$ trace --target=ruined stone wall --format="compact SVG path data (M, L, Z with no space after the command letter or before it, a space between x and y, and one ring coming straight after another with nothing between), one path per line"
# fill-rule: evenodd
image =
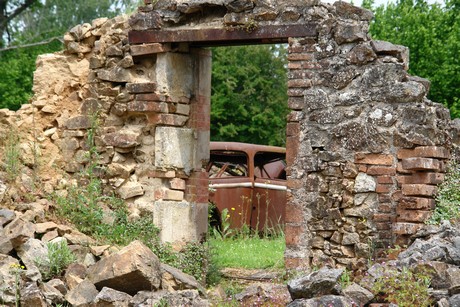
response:
M108 193L114 191L129 204L131 220L143 215L151 215L161 230L161 240L176 243L201 240L207 230L207 177L202 168L209 154L210 54L207 50L185 48L185 52L173 50L167 45L152 49L142 47L130 48L127 38L129 27L128 16L120 16L113 19L99 19L90 24L77 25L65 35L65 51L57 54L40 56L37 61L37 69L34 80L34 96L30 105L25 105L17 112L3 112L4 120L18 127L22 134L21 143L23 159L36 160L34 167L42 184L46 189L43 194L57 193L64 194L79 173L91 164L95 165L94 172L103 179ZM90 160L92 147L88 142L91 134L94 140L97 157ZM34 144L43 150L34 157L30 148ZM21 161L32 167L34 162Z
M32 145L39 149L41 177L48 192L64 193L69 184L67 175L76 174L89 164L88 134L94 131L98 154L97 169L109 190L114 190L129 203L132 218L148 214L162 230L162 241L180 242L200 239L207 229L207 174L202 170L209 153L209 132L211 55L209 50L194 47L194 40L174 42L174 37L184 30L192 30L194 38L201 39L207 33L220 33L234 40L240 35L244 42L288 41L288 103L292 111L288 117L287 134L288 198L285 230L287 248L285 256L287 267L305 267L328 264L358 268L370 257L378 256L379 249L397 243L405 243L430 215L437 183L441 182L451 147L451 124L448 110L426 98L430 82L407 74L409 55L407 48L371 39L367 31L373 13L343 2L332 5L311 1L237 1L221 0L191 1L160 1L155 6L149 1L130 18L122 16L110 20L102 19L73 28L65 37L66 49L63 53L38 58L32 103L17 112L0 111L1 122L33 129L21 129L24 143L21 147L33 159ZM153 42L159 30L168 30L171 42ZM132 43L128 37L134 30L144 42ZM454 140L459 140L458 128L454 134ZM293 31L283 32L283 26Z
M372 17L369 11L351 7L344 3L337 2L331 7L313 7L305 11L309 20L318 20L319 36L315 39L293 38L289 39L289 106L293 111L289 117L287 151L291 166L289 184L291 190L287 210L286 240L287 244L286 260L287 266L296 267L300 266L343 265L355 268L363 267L367 259L379 256L379 252L395 244L404 244L421 227L435 205L433 197L436 191L436 185L443 180L445 160L449 158L450 137L449 132L450 117L448 110L426 98L429 81L407 75L409 56L407 48L380 41L373 41L368 34L368 25Z

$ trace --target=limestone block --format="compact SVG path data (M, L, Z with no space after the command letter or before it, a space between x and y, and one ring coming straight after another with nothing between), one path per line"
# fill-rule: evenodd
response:
M347 208L343 210L345 216L351 216L369 218L377 210L378 202L378 197L377 193L361 193L355 195L354 203L355 207Z
M183 169L188 175L194 167L194 158L195 150L197 147L197 141L195 137L193 129L169 127L157 127L155 133L155 166L164 169Z
M124 199L128 199L136 196L140 196L144 194L144 191L141 184L136 182L127 182L127 183L120 187L117 191L121 198Z
M364 173L359 173L356 178L354 187L354 191L357 193L369 192L373 192L376 190L376 186L377 184L375 178Z
M159 92L168 94L171 96L181 96L190 97L193 89L193 80L194 70L192 58L190 55L178 53L161 53L157 55L156 69L155 67L157 88Z
M191 203L184 201L180 202L172 201L155 201L153 208L153 220L156 226L161 229L160 235L162 242L184 242L199 241L207 231L207 204L201 204Z

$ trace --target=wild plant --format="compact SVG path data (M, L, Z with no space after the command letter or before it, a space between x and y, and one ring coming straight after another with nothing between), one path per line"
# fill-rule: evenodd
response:
M14 182L19 173L21 165L20 160L19 140L20 141L17 131L13 130L10 130L7 136L5 150L5 164L7 176L7 180L10 182Z
M45 281L57 276L60 276L65 269L72 263L76 261L76 257L69 248L66 241L62 241L57 243L51 243L51 242L47 244L48 255L45 257L40 257L34 260L41 273Z
M422 307L427 306L431 306L431 300L428 290L431 280L431 270L426 267L408 268L410 267L397 267L393 262L387 263L383 262L381 266L379 276L375 281L371 291L377 296L381 298L387 302L396 304L400 307L405 307L418 306Z
M22 276L25 271L25 267L19 264L15 263L14 263L10 265L10 269L13 274L15 278L15 285L14 283L15 291L15 306L18 307L20 306L20 301L21 297L20 293Z
M459 219L460 217L460 165L457 158L453 158L448 162L447 171L443 182L438 185L438 191L436 195L436 207L431 217L427 222L429 224L439 224L443 220Z

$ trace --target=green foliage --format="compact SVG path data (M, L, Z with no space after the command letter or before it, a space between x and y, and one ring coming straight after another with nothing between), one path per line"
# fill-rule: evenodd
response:
M376 280L372 288L372 292L387 302L396 304L400 307L407 307L418 306L422 307L431 305L430 294L427 292L431 281L430 269L423 267L418 267L417 269L404 267L400 268L383 262L380 269L379 276Z
M458 0L446 0L444 4L436 2L430 5L427 0L399 0L375 8L375 19L370 28L371 33L374 39L386 40L396 44L404 45L410 48L410 67L409 72L413 75L417 75L428 79L433 83L428 97L434 101L442 103L449 108L453 117L460 117L460 62L458 58L460 51L460 4ZM372 7L373 0L364 2L365 7Z
M436 207L432 215L428 221L429 224L439 224L443 220L449 220L456 219L460 218L460 166L456 160L452 159L449 163L447 167L447 172L444 181L438 185L438 191L436 197Z
M18 307L20 306L21 290L20 292L21 286L21 282L23 274L26 272L25 267L19 264L14 263L10 265L10 270L13 275L14 275L15 279L15 289L14 287L15 295L15 306Z
M235 141L261 144L278 145L285 145L285 135L286 117L288 113L287 98L287 84L286 51L284 45L273 46L262 45L256 46L214 48L213 53L211 113L211 140L216 141Z
M48 243L47 246L48 252L48 256L44 258L38 258L34 260L41 273L45 281L55 277L60 276L67 266L76 261L76 257L69 248L66 241L62 241L57 243Z
M90 23L94 19L104 17L112 18L127 11L132 11L142 1L122 0L101 0L97 1L87 0L72 1L54 0L49 0L41 2L32 9L26 11L10 22L10 34L15 45L42 41L54 37L62 37L66 31L79 24L86 23Z
M349 286L352 282L352 272L345 268L345 269L340 277L339 282L341 286L342 290L343 289Z
M189 242L177 255L176 259L173 263L173 265L181 270L186 273L195 277L199 282L205 282L206 280L208 263L209 259L209 254L207 246L198 242Z
M141 1L121 0L112 1L108 0L99 1L85 0L76 1L48 0L43 2L38 1L15 18L8 22L9 45L18 46L44 41L54 37L62 38L64 33L74 26L101 17L113 17L127 11L133 11ZM0 108L7 108L13 110L19 109L21 105L27 103L32 96L33 73L35 69L35 62L38 55L48 53L52 53L62 49L62 43L56 40L47 44L10 50L0 50ZM0 0L0 9L2 3L7 3L12 7L17 7L20 2L9 0ZM2 34L0 35L0 48L4 46Z
M46 45L27 48L22 48L14 50L0 51L0 108L7 108L13 110L19 109L21 105L27 103L32 96L33 74L35 68L35 64L37 56L44 53L54 52L61 49L61 42L55 41Z
M212 261L219 267L247 268L250 269L275 268L284 268L284 260L285 240L283 236L274 238L270 239L255 237L230 239L224 240L210 238L210 245L213 251L212 255Z
M223 240L230 237L233 233L233 229L230 228L230 215L227 208L226 208L222 210L221 216L220 229L214 228L210 228L212 229L214 238L218 239Z

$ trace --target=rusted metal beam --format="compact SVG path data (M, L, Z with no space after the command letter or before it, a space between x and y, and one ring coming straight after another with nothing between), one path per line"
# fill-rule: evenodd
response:
M274 43L287 42L288 37L315 37L317 34L317 27L316 23L298 25L273 25L261 26L250 32L243 29L235 28L226 29L220 28L196 29L168 29L137 31L129 31L129 40L130 44L154 43L174 43L187 42L199 46L235 45L246 44Z

